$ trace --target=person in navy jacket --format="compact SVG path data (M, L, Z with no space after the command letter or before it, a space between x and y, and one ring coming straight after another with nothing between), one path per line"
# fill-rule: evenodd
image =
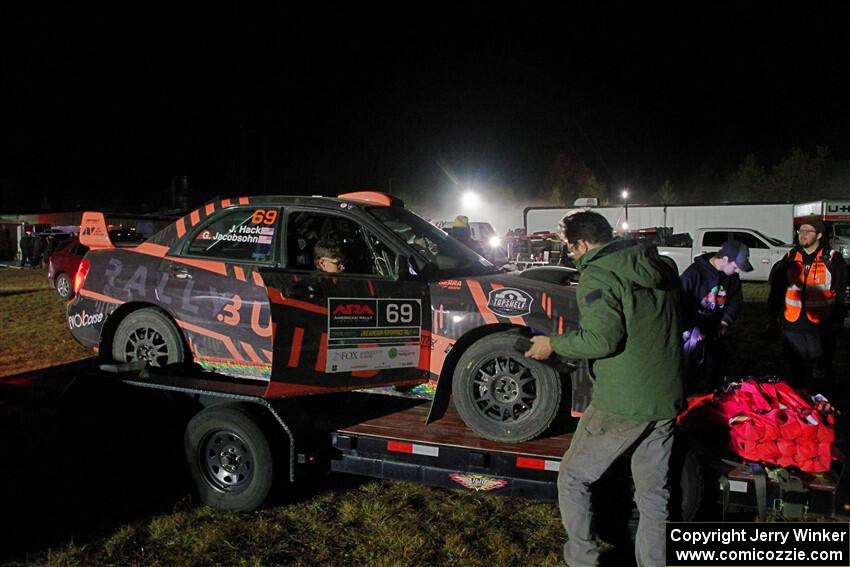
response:
M743 297L739 273L752 271L753 267L749 261L749 248L744 244L735 240L726 241L718 252L701 255L681 275L682 299L682 312L684 327L686 374L690 389L714 388L720 385L724 370L725 349L724 342L729 328L741 312Z

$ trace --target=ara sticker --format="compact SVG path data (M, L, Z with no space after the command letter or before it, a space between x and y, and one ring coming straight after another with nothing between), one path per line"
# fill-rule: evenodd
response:
M502 488L508 484L508 481L504 479L499 479L478 474L471 474L453 473L449 475L451 480L467 488L477 492L484 491L490 491Z
M533 300L532 296L523 290L505 287L491 290L489 294L487 307L491 312L504 317L515 317L529 314Z

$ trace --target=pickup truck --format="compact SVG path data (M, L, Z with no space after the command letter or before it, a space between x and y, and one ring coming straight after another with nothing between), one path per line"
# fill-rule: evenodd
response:
M750 255L750 262L754 268L752 272L740 274L742 280L761 281L767 281L772 267L787 251L792 246L776 238L765 235L757 230L745 228L703 228L695 231L691 238L680 238L680 245L673 245L665 246L659 243L659 253L673 259L676 263L680 274L689 266L697 256L708 253L718 251L725 241L734 239L744 243L749 247Z

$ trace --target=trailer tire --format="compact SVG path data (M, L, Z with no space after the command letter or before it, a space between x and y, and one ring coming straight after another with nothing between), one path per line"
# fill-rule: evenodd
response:
M73 288L70 279L66 273L60 273L56 278L54 284L56 290L59 297L66 300L72 298L74 294Z
M596 527L600 537L605 541L617 546L634 544L639 521L639 512L634 500L635 487L630 468L631 453L629 453L616 461L606 473L593 487L593 505L596 510L605 510L605 515L596 515ZM705 480L703 469L697 453L683 444L677 439L674 446L669 469L669 521L694 521L700 517L704 500Z
M702 506L705 487L705 481L702 466L696 453L692 450L685 450L678 454L674 453L671 463L671 509L674 521L693 521L697 516Z
M214 508L244 512L250 512L262 506L271 493L276 472L272 449L262 426L247 407L235 404L209 407L201 411L191 419L186 428L184 438L184 448L198 495L203 503Z
M544 363L526 358L513 347L519 335L510 331L490 335L478 340L461 355L455 368L452 383L452 394L455 406L461 418L474 431L487 439L503 442L521 442L540 436L552 423L560 407L562 390L561 379L557 371Z
M118 362L132 362L138 360L146 360L151 366L163 368L169 365L183 363L185 356L183 344L180 333L168 317L156 308L145 308L129 313L119 324L112 339L112 355L114 360Z

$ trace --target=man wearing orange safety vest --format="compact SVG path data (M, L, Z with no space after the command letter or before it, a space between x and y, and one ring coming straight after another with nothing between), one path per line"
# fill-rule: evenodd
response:
M827 246L824 241L825 225L817 219L802 223L797 231L798 242L772 270L770 282L769 309L772 324L781 326L785 350L789 360L791 378L797 386L831 387L832 383L832 360L835 352L837 336L840 332L848 312L847 267L841 255ZM825 383L814 383L825 378Z

